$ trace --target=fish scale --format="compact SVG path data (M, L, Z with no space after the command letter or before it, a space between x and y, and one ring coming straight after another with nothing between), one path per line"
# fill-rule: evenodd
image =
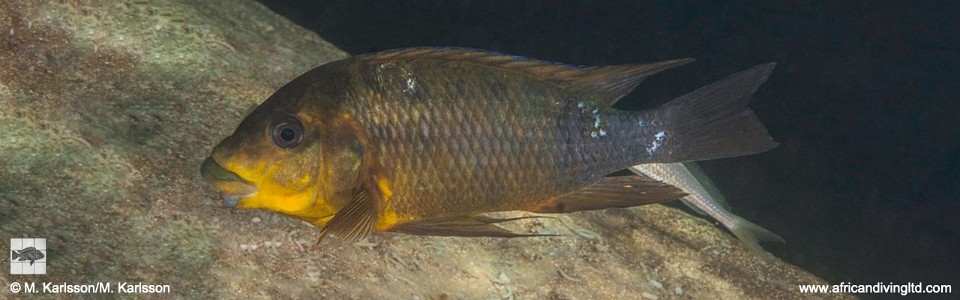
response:
M398 143L401 150L381 152L379 159L389 171L400 160L443 160L443 156L455 156L454 164L426 165L429 171L415 170L394 173L396 198L392 201L400 215L410 211L411 218L427 215L442 217L453 211L458 214L474 212L463 210L462 202L471 203L477 211L529 205L545 200L543 196L565 192L623 167L626 161L637 160L631 155L625 155L641 138L654 139L655 133L640 126L626 127L621 124L640 124L639 120L652 118L638 113L626 114L603 108L598 99L583 95L564 94L547 84L530 80L521 76L510 77L513 83L498 79L498 74L483 73L489 70L466 70L462 76L434 76L435 68L421 68L414 62L389 62L390 67L376 66L372 68L382 71L391 67L404 70L387 74L400 74L397 79L378 74L369 89L385 93L368 99L382 99L390 103L401 103L388 112L396 114L390 119L401 119L418 114L437 115L426 122L428 127L452 127L458 130L451 136L423 136L416 140L372 141ZM441 147L439 157L409 151L402 146L424 142L447 144L452 142L454 147ZM410 180L402 180L403 175L415 178L444 192L434 194L406 193ZM489 168L478 168L477 159L503 155L517 160ZM378 89L410 81L420 82L417 87L424 92L413 93ZM492 139L522 146L504 151L484 151L487 141ZM610 136L598 137L589 133L597 129L595 118L601 118ZM367 126L386 126L402 131L411 126L402 122L384 124L366 123L361 120ZM356 105L382 106L383 102L357 101ZM516 185L516 178L530 179L523 187ZM441 177L446 174L462 179L452 182ZM502 129L489 132L475 130L485 127ZM460 71L465 68L450 67L442 72ZM418 78L442 78L440 82L422 80ZM415 131L400 136L416 136ZM423 104L427 107L414 107L410 104ZM489 172L476 174L477 168ZM502 196L496 191L511 191ZM574 105L586 104L586 109ZM566 115L568 120L556 119ZM433 98L420 98L426 94Z
M425 216L442 217L454 212L458 214L479 212L483 210L532 206L544 200L544 196L569 191L578 181L565 167L556 164L575 165L586 159L589 164L614 157L610 147L595 147L595 143L580 142L566 145L573 150L559 151L556 135L556 116L568 113L544 104L567 102L569 97L556 92L543 83L521 81L514 83L496 81L491 74L474 74L447 78L438 82L419 81L418 77L431 77L430 70L422 71L413 63L391 62L389 66L369 66L382 72L364 80L372 83L370 90L383 93L365 99L378 99L399 105L386 107L379 101L354 101L352 107L360 123L364 125L373 143L381 145L378 158L392 179L392 188L395 194L391 203L401 217L414 218ZM414 80L423 92L412 93L394 90L383 90L376 87L398 85L410 79ZM416 152L416 147L425 143L432 144L434 153ZM381 135L383 128L390 128L389 132L398 132L396 138ZM480 84L483 88L444 88L449 86L467 87ZM489 164L490 159L503 160L502 164ZM603 175L594 173L582 178L595 178ZM511 91L524 91L525 95L514 95ZM453 128L449 134L438 128ZM390 67L404 70L390 73ZM525 90L511 85L527 85ZM381 117L375 116L379 111L387 115ZM470 78L472 82L465 82L460 78ZM538 83L542 87L530 88ZM584 147L594 147L592 152Z
M526 184L524 190L508 184L520 178L544 178L546 174L533 170L544 170L554 167L534 154L533 146L551 143L544 135L524 134L522 128L510 123L510 117L492 118L488 116L503 115L511 111L532 111L517 99L497 99L495 94L504 94L493 90L472 95L443 95L450 90L441 87L462 86L462 82L419 83L431 99L414 99L410 94L384 90L383 98L402 97L389 113L394 114L388 123L378 123L372 118L368 122L360 117L360 124L366 124L374 143L382 143L380 160L388 174L392 174L395 196L391 202L403 217L418 217L422 215L443 216L445 211L462 211L465 203L495 203L500 199L511 199L514 204L519 200L534 201L543 200L541 194L555 192L553 187L542 179ZM398 136L409 140L387 140L368 128L391 127L400 132ZM374 110L382 103L357 101L357 116L364 116L366 111ZM411 148L420 143L428 143L436 147L432 155L417 155ZM443 135L424 135L423 132L433 133L429 128L452 128L453 132L441 131ZM488 103L487 109L467 108L466 103ZM415 127L403 121L418 118ZM424 193L412 186L429 186ZM488 162L492 159L498 163L481 165L482 160ZM544 128L533 128L530 132L544 132ZM381 76L377 79L390 81L389 77ZM397 172L407 166L410 161L410 169ZM530 170L528 175L518 170ZM395 74L410 74L405 72L395 72ZM514 150L513 144L521 146ZM444 157L454 157L450 161ZM407 79L394 79L401 82Z

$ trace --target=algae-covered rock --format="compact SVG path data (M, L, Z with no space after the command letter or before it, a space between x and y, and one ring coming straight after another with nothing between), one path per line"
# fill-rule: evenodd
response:
M47 275L0 275L0 296L10 296L6 286L14 282L63 282L81 285L100 281L169 284L174 296L182 298L531 298L573 299L588 298L791 298L799 296L797 284L823 284L822 280L785 263L756 258L729 235L706 222L669 207L659 206L580 213L553 219L525 220L508 226L519 231L567 234L559 237L511 239L424 237L382 233L355 245L329 238L316 248L317 229L295 220L264 212L232 210L221 206L218 194L199 178L199 164L213 146L233 130L245 111L297 75L319 64L347 56L314 34L288 22L253 1L156 1L0 1L0 239L31 237L47 239Z

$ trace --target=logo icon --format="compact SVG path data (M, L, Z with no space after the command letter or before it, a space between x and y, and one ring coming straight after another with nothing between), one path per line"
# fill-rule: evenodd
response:
M13 259L17 259L21 261L29 260L31 267L36 260L40 260L44 258L44 254L40 251L33 247L28 247L19 251L13 250Z
M11 258L10 274L21 275L31 275L46 274L46 267L47 247L45 238L15 238L10 240Z

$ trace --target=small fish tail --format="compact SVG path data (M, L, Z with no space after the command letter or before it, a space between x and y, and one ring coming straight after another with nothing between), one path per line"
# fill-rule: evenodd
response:
M752 95L769 76L776 63L767 63L735 74L675 99L662 106L658 112L659 118L663 125L663 148L670 151L661 151L652 157L653 162L678 162L706 160L755 154L769 150L779 145L770 136L764 126L747 105Z
M749 221L738 216L733 216L733 222L728 228L750 251L761 256L768 256L770 254L763 250L759 243L762 242L774 242L785 243L784 239L778 235Z
M10 260L14 260L19 258L21 254L17 251L16 250L12 250L13 254L12 255L12 259Z

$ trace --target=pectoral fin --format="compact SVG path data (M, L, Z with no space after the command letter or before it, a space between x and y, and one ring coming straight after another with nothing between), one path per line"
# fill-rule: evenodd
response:
M606 177L582 189L546 201L530 211L545 213L563 213L588 210L596 210L614 207L622 208L657 203L668 200L677 199L688 195L679 189L671 185L654 180L644 176L618 176L616 177Z
M321 230L318 242L323 240L329 234L333 234L346 241L351 242L359 240L374 231L378 221L381 203L380 197L379 193L369 193L365 188L359 188L354 193L354 195L348 204L337 212L326 224Z
M397 225L389 230L391 231L417 235L434 236L484 237L523 237L546 236L555 236L547 234L525 234L512 232L494 225L494 224L504 222L530 218L544 218L539 216L534 216L500 219L481 216L459 216L443 218L431 219Z
M364 145L369 145L369 140L363 132L362 126L348 114L338 120L338 124L352 134L350 141L356 144L351 144L354 155L359 154L361 158L356 181L358 185L353 192L352 198L340 209L333 216L322 228L318 242L322 241L328 234L333 234L345 241L354 242L368 235L376 229L381 218L381 214L392 194L389 181L382 167L376 159L376 155Z

